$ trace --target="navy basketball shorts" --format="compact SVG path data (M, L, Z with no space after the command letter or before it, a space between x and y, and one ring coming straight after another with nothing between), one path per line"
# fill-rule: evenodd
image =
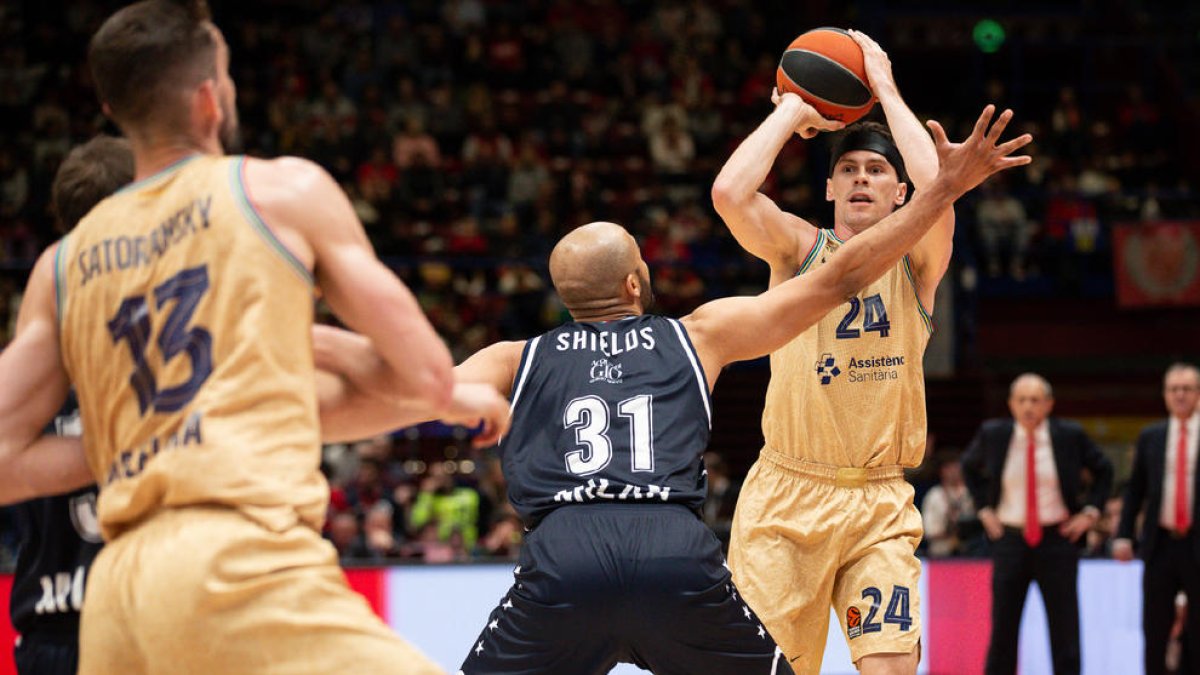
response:
M734 587L717 539L690 509L674 504L596 504L564 506L548 515L526 539L515 572L515 582L490 616L461 668L460 675L586 675L607 673L618 662L632 663L659 675L706 673L712 675L780 675L793 673L774 641Z
M78 636L72 632L61 636L22 636L14 651L14 659L18 675L76 675L78 660Z

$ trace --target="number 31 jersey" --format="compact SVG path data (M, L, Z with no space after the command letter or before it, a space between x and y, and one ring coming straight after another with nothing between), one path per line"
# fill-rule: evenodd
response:
M213 503L235 507L271 528L282 529L301 521L320 529L329 490L319 472L319 437L311 342L313 285L308 269L288 253L259 217L243 184L244 157L193 156L127 187L97 205L61 243L56 252L57 293L63 360L78 393L87 459L101 489L97 513L106 540L161 508Z
M709 439L711 408L706 380L685 329L678 321L646 314L617 321L590 323L568 323L527 342L513 386L511 430L500 446L511 503L530 526L558 507L582 503L678 503L698 511L707 493L707 479L701 459Z

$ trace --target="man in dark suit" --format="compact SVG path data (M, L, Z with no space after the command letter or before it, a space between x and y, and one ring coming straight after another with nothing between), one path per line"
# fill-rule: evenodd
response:
M1019 624L1030 581L1037 581L1045 602L1055 675L1078 675L1081 667L1077 583L1080 537L1099 519L1100 509L1111 488L1113 477L1112 465L1077 423L1049 417L1054 401L1050 384L1038 374L1026 373L1013 380L1008 403L1014 419L985 421L963 456L964 477L993 550L992 607L992 629L986 665L986 675L1012 675L1016 670ZM1086 500L1081 502L1084 469L1092 476Z
M1117 537L1113 544L1113 556L1126 562L1133 557L1132 539L1138 514L1144 514L1140 542L1141 555L1144 561L1143 588L1143 615L1145 674L1160 675L1166 672L1165 658L1170 630L1175 619L1175 597L1180 590L1185 592L1192 608L1200 604L1200 534L1197 527L1196 495L1200 488L1200 474L1197 470L1198 436L1200 424L1200 370L1193 365L1178 363L1168 368L1164 380L1164 398L1170 417L1143 429L1138 439L1132 473L1126 491ZM1186 621L1184 638L1185 650L1194 660L1200 649L1200 613L1192 611ZM1193 663L1190 670L1181 672L1200 673L1200 665Z

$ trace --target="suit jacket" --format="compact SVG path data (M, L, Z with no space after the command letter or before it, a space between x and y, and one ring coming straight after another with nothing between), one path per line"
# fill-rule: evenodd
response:
M1142 556L1145 560L1151 557L1163 532L1159 522L1159 517L1162 502L1167 449L1168 422L1164 420L1144 428L1138 438L1132 472L1124 494L1124 502L1117 537L1133 539L1136 521L1140 512L1145 514L1140 541ZM1192 526L1188 534L1196 560L1200 563L1200 527L1197 527L1199 498L1193 501ZM1193 494L1200 494L1200 472L1196 472Z
M1089 505L1101 510L1112 488L1113 476L1113 465L1077 423L1052 417L1048 419L1049 432L1063 500L1068 512L1073 515ZM978 509L986 507L996 508L1000 500L1003 472L1015 426L1013 419L992 419L984 422L969 445L962 459L964 479ZM1092 475L1092 483L1085 499L1081 499L1081 472L1086 467Z

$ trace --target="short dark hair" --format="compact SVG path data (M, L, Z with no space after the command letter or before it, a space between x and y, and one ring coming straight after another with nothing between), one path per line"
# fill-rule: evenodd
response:
M98 135L87 142L72 149L60 165L55 176L51 190L52 207L62 227L68 232L98 203L133 180L134 173L134 161L129 142L125 139L104 135Z
M121 126L140 126L151 120L168 123L181 112L170 107L180 87L194 85L216 75L216 42L210 29L210 14L206 0L144 0L120 10L108 18L91 39L88 56L93 79L102 103L107 104L115 121Z
M856 150L869 150L884 156L896 172L900 182L909 182L904 163L889 128L885 125L875 121L868 120L855 123L847 127L835 136L831 149L830 176L841 157L847 153Z

